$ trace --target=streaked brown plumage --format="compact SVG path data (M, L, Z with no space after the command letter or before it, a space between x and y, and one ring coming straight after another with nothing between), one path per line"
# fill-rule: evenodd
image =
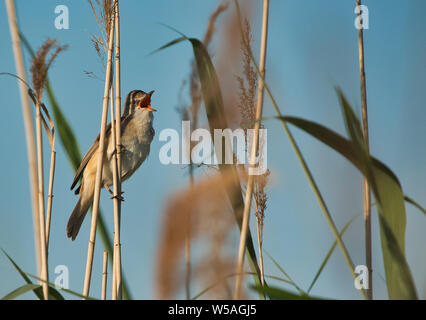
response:
M156 111L150 107L151 97L154 91L148 93L138 90L133 90L127 95L125 104L121 119L121 143L122 147L121 160L121 178L123 182L130 177L140 166L149 154L151 143L155 134L152 124L153 122L153 113L150 111ZM73 240L76 238L87 212L92 204L93 200L97 166L99 154L99 135L84 157L77 171L71 187L71 191L81 178L81 185L76 189L75 193L80 195L79 199L69 219L67 226L67 236ZM104 155L104 162L101 185L112 186L113 171L112 158L115 147L112 143L111 134L111 124L108 124L105 135L107 149Z

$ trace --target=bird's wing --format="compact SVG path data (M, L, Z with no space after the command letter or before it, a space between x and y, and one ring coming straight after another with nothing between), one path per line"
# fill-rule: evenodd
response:
M85 155L77 171L70 189L72 190L78 182L80 179L82 175L87 164L92 157L93 155L99 147L99 142L100 136L99 134L90 148ZM111 130L111 123L109 123L107 127L105 133L107 138Z
M71 190L73 189L80 179L88 162L99 147L99 143L100 135L98 135L95 141L84 157L77 171L72 184L71 186ZM120 120L121 122L121 132L123 132L125 127L126 127L131 118L131 114L123 116ZM107 138L110 133L111 129L111 123L109 123L106 128L105 135ZM77 194L77 189L76 192Z

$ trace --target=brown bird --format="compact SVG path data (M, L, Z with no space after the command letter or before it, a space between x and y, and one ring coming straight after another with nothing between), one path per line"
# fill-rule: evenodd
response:
M137 170L147 157L150 151L150 146L155 134L153 127L153 115L152 111L157 111L151 107L151 97L154 92L146 93L140 90L133 90L127 95L125 104L121 119L121 180L125 181ZM86 214L93 202L96 174L99 152L99 135L84 157L77 171L71 187L71 191L81 178L81 185L76 189L75 193L80 195L77 203L69 219L67 226L67 236L74 241L79 231ZM112 143L111 130L111 123L106 127L105 138L105 143L107 147L104 157L104 163L102 171L102 179L101 184L111 193L110 187L113 183L113 164L112 160L115 147Z

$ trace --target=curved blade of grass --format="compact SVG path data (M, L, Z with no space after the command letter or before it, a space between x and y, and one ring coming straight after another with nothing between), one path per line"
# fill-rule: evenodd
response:
M53 113L54 118L61 143L67 155L73 169L76 171L81 163L81 152L77 140L73 131L62 111L57 101L50 84L49 79L46 84L46 90ZM108 252L108 256L111 262L113 257L113 249L112 242L109 237L109 233L106 226L101 210L99 210L97 229L103 243L104 247ZM122 274L122 279L123 299L128 300L132 299L124 274ZM31 56L34 57L34 51L22 33L19 33L24 46Z
M262 293L269 297L272 300L325 300L325 298L315 297L310 296L305 294L303 295L298 295L296 294L281 288L278 288L269 286L267 287L259 285L252 285L251 288L252 289L257 292Z
M79 298L81 298L85 300L100 300L98 299L90 296L86 296L82 294L72 290L64 288L59 288L59 290L63 291ZM28 273L25 274L28 275L28 276L40 281L45 282L47 282L44 280L35 275ZM49 284L49 288L56 287L56 286L54 283L48 282L47 283Z
M422 213L426 215L426 209L424 208L419 204L409 197L408 196L404 196L404 200L412 205L422 212Z
M405 241L406 219L404 196L398 178L389 169L385 171L380 169L375 168L371 160L368 150L367 144L363 137L360 123L347 100L340 89L336 89L343 112L346 126L360 163L362 172L370 184L378 204L381 241L387 284L388 294L391 299L417 299L417 293L411 273L405 258Z
M314 278L307 291L307 293L309 293L315 284L316 282L323 270L337 245L337 241L333 241L335 242L333 244L327 253L320 267L314 277ZM356 218L360 216L358 215L350 219L345 225L340 233L341 238L345 232Z
M399 182L396 176L388 167L378 160L372 157L362 154L362 146L341 136L327 128L317 123L294 117L279 117L280 119L293 124L311 135L320 141L332 148L346 158L367 177L372 188L378 206L382 248L386 275L388 294L390 299L417 299L417 295L413 279L409 268L405 258L405 228L406 220L403 193ZM356 132L352 131L352 138L356 138ZM343 113L347 116L351 113L347 110ZM355 128L347 130L357 130ZM386 221L386 226L382 222ZM356 122L352 122L352 126Z
M12 300L30 291L34 291L38 288L41 288L41 286L37 284L31 284L26 284L14 290L2 298L0 299L3 300Z
M33 284L26 274L17 264L7 253L5 250L1 249L1 250L5 255L24 280L27 284ZM52 300L64 300L63 296L54 288L50 287L49 290L49 299ZM39 300L44 300L44 297L43 292L41 287L39 286L40 287L33 290L35 295L36 295Z
M289 275L278 263L269 253L265 251L268 256L274 264L287 278L292 285L298 290L301 295L307 295L307 293L298 286L292 279Z
M183 36L172 41L154 51L154 53L186 40L190 42L192 46L200 80L204 104L209 124L212 140L214 142L214 129L224 129L228 127L224 109L221 91L216 72L209 55L202 42L197 39ZM225 174L229 170L233 177L233 184L228 188L227 193L232 205L238 226L241 230L242 220L242 210L244 206L241 187L238 175L234 165L219 164L220 173ZM260 275L260 271L257 260L250 231L247 236L247 243L246 247L248 259L251 270L256 273L255 282L261 284Z
M238 273L234 273L224 277L213 284L204 289L193 297L191 300L195 300L197 299L212 289L228 279L236 276L237 274ZM291 282L287 280L280 277L275 276L271 275L265 275L265 277L287 283L291 285L293 285ZM252 272L245 272L242 274L247 275L256 275L256 273Z

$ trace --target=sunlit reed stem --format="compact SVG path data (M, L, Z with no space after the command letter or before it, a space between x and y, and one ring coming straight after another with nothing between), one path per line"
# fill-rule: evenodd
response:
M91 278L96 235L97 219L98 215L102 176L102 172L105 149L105 132L108 115L109 89L110 89L112 73L112 59L114 35L114 19L111 23L108 45L108 55L106 71L104 94L99 143L99 152L96 175L94 195L92 216L91 223L90 237L88 247L88 251L83 292L83 296L89 296ZM112 19L116 17L113 9Z
M115 155L116 159L115 163L117 176L116 181L114 184L114 191L115 195L121 196L122 192L121 185L121 71L120 48L120 28L119 5L119 1L117 0L114 5L115 17L114 21L115 23L115 80L116 87L115 98L115 128L111 131L115 133L114 139L115 138L116 151ZM121 201L117 201L117 211L114 210L114 224L115 228L114 235L114 252L116 252L116 262L117 264L115 268L116 284L117 299L122 300L122 274L120 233L121 219Z
M52 132L51 151L50 167L49 180L48 199L47 203L46 220L46 246L48 249L49 245L50 232L51 218L52 209L53 195L53 190L54 180L55 170L56 160L55 141L55 137L54 132Z
M107 279L108 260L108 253L105 249L103 256L103 263L102 282L102 287L101 300L106 300Z
M113 188L114 224L114 240L113 263L113 286L112 299L114 300L121 299L121 256L120 239L119 216L119 203L120 203L118 191L118 182L117 159L117 155L114 151L112 160L113 162ZM116 146L115 124L114 117L114 105L112 97L113 97L113 89L111 86L111 131L112 145Z
M44 181L43 158L43 147L41 117L41 110L40 103L41 102L37 101L36 106L36 130L37 152L38 191L39 219L40 230L41 258L41 268L40 277L42 281L43 292L45 300L48 300L49 296L48 281L48 271L47 252L46 241L45 216L44 193Z
M32 119L32 114L26 88L24 83L18 80L18 84L20 92L26 140L28 159L28 165L33 215L35 245L38 273L41 273L41 257L40 232L38 200L37 170L36 161L36 152L34 130ZM15 63L18 76L26 82L26 76L22 52L17 23L15 8L13 0L6 0L6 4L13 50L15 59Z

